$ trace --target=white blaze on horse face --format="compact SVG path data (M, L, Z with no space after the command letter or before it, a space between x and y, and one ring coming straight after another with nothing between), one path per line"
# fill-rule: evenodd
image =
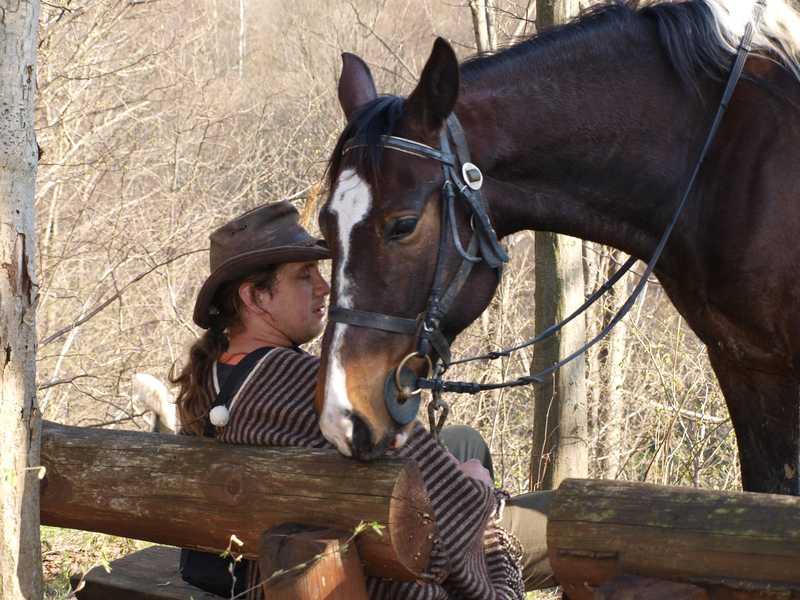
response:
M340 174L333 193L329 208L331 214L335 215L340 258L336 274L336 297L331 299L331 304L352 309L354 287L353 282L348 279L347 272L351 249L351 238L354 227L364 219L370 210L372 202L371 194L367 184L353 169L347 169ZM352 440L353 424L351 419L352 407L347 395L346 374L341 360L342 344L347 324L335 323L326 371L324 404L319 424L325 438L337 447L340 452L347 456L351 455L350 445Z

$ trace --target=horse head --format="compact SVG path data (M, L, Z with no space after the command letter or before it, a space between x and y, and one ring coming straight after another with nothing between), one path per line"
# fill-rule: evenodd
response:
M463 270L464 254L475 253L476 243L468 243L476 222L473 214L458 200L448 211L447 186L463 185L462 181L446 183L447 173L438 157L446 122L455 107L459 91L459 64L451 47L441 38L435 44L414 91L406 98L378 95L368 66L357 56L345 54L337 93L348 122L333 152L329 168L329 196L319 215L320 225L333 253L331 315L323 337L321 372L315 400L323 434L343 454L366 460L382 455L388 448L404 445L420 399L411 389L417 377L426 377L432 363L443 351L435 339L428 351L420 351L420 332L434 322L442 338L450 341L486 308L498 284L498 270L482 262ZM450 292L444 315L431 313L431 296L445 296ZM394 394L396 399L391 406L387 397ZM457 289L449 284L460 278Z

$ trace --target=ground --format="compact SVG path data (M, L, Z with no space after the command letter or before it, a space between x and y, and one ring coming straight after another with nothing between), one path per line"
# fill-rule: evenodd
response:
M103 565L107 566L115 559L150 545L149 543L130 539L76 530L42 527L42 543L43 567L45 583L44 600L68 600L75 597L70 594L70 576L75 573L84 573L96 566ZM555 591L529 592L525 600L555 600L560 597Z
M73 573L84 573L98 565L108 566L110 562L120 557L150 545L146 542L89 532L51 527L42 527L41 535L44 579L45 583L44 600L66 600L71 597L69 579Z

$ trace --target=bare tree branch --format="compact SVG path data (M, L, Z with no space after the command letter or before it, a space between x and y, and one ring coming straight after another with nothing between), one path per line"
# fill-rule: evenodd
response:
M406 71L411 78L411 81L415 83L418 79L418 75L394 49L375 31L373 27L363 21L359 12L353 2L348 2L356 18L358 24L369 32L392 56Z
M86 374L82 374L71 377L48 382L44 384L37 385L37 390L42 391L59 385L70 384L79 379L84 378L90 378L97 379L98 377L94 375Z
M181 253L157 264L133 278L114 294L90 310L82 317L71 324L64 327L39 342L39 348L43 347L49 344L78 327L82 325L101 312L116 300L120 299L126 290L156 270L175 261L188 256L202 252L207 252L208 248L202 248Z

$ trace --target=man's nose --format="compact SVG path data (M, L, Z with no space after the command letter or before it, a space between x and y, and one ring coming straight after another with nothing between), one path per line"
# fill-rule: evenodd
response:
M322 296L327 296L330 292L330 286L324 278L320 276L319 279L317 289L317 293Z

